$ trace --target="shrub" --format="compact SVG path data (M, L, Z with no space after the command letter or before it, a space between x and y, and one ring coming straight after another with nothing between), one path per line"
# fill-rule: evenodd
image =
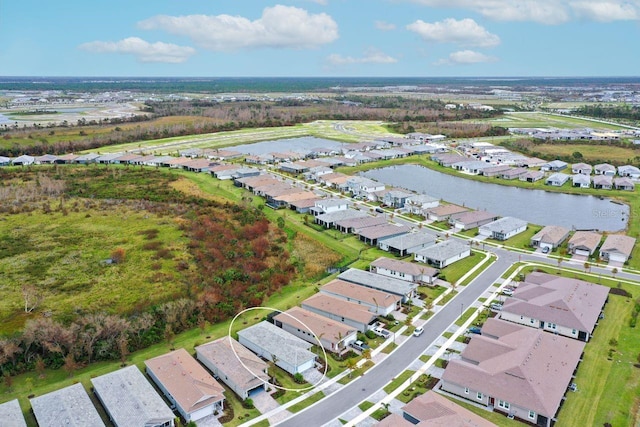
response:
M371 330L367 330L365 334L367 338L371 339L375 339L376 338L376 334Z
M111 252L111 256L110 256L113 263L119 264L124 262L126 257L126 251L122 248L116 248Z
M243 400L242 405L245 409L252 409L255 407L254 404L253 400L250 398L246 398L248 399Z
M304 378L301 373L297 373L293 375L293 377L294 381L299 384L303 384L305 382Z

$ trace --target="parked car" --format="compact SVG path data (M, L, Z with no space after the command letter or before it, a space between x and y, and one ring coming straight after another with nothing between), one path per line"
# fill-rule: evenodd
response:
M577 390L577 385L576 383L572 383L568 386L568 390L576 392Z
M467 331L467 333L476 334L481 334L481 329L478 327L470 327Z
M413 333L413 334L415 337L419 337L424 331L424 328L422 327L416 327Z
M543 246L542 253L545 254L549 253L550 249L548 246L545 246L544 248Z
M501 293L507 296L512 296L514 292L513 290L508 288L504 288Z
M493 310L500 311L502 308L502 304L500 303L491 303L490 308Z
M375 211L378 213L384 213L384 210L381 208L377 207L376 209L375 207Z
M370 348L369 346L362 341L360 340L359 340L352 343L351 346L357 350L362 351L363 351Z

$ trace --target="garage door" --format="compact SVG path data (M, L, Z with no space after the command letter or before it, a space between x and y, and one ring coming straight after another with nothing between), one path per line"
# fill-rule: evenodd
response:
M588 250L576 250L575 253L576 255L589 256L590 254Z
M624 255L611 253L609 255L609 261L611 261L623 263L625 262L625 257Z

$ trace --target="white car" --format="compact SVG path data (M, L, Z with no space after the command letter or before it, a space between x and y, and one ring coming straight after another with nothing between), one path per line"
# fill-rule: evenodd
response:
M416 327L413 333L413 334L415 337L419 337L424 331L424 328L422 327Z

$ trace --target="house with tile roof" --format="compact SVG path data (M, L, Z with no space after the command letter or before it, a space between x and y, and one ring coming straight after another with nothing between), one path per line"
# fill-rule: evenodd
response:
M414 260L419 262L428 264L440 269L441 269L459 260L467 257L471 255L471 251L470 246L453 239L450 239L422 249L414 253Z
M537 426L551 427L581 359L585 344L584 342L490 317L484 324L481 335L474 335L457 360L450 360L442 376L441 389L478 404Z
M417 283L410 282L385 275L382 275L354 268L350 268L338 275L338 279L356 284L396 295L402 298L402 301L405 302L415 297L418 285Z
M439 272L436 268L430 267L422 264L393 259L385 257L381 257L370 263L370 271L377 274L415 283L432 284Z
M394 294L363 286L350 282L338 279L334 279L320 288L320 293L336 297L348 301L353 302L367 308L368 310L381 316L385 316L400 308L402 297Z
M610 262L616 262L623 263L627 262L631 255L636 242L635 238L621 234L612 234L607 236L600 249L599 254L600 259Z
M499 314L501 319L531 327L538 328L557 334L584 341L588 341L592 335L608 298L609 288L577 279L567 278L549 274L536 272L528 275L525 279L515 290L512 296L506 299Z
M196 358L213 373L214 377L220 380L230 388L243 400L248 398L254 392L266 389L269 378L267 371L269 365L229 335L221 338L199 346L195 347Z
M378 239L378 248L387 252L389 252L401 257L414 253L418 250L436 244L436 238L432 235L423 231L412 231L414 232L406 233L401 235L382 239Z
M602 238L602 235L598 233L590 231L576 231L570 239L568 243L568 252L575 255L588 256L592 256L599 245Z
M181 348L171 352L145 361L146 371L149 376L187 422L194 421L213 415L217 415L224 407L224 389L185 349Z
M550 251L555 249L563 243L569 237L570 230L564 227L552 225L543 228L530 239L530 245L535 248L542 248L548 247Z
M402 407L402 416L405 421L409 421L411 426L417 424L422 427L430 426L469 427L496 427L493 423L433 391L430 391L417 397Z
M370 309L355 302L351 302L332 295L318 293L301 302L301 307L307 310L345 324L356 329L360 332L365 332L373 327L372 325L377 322L377 314L369 310Z

